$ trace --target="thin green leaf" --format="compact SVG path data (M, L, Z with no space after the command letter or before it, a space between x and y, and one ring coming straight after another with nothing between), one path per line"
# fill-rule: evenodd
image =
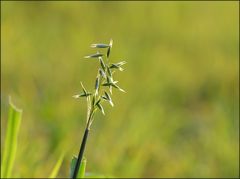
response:
M74 155L71 161L70 168L70 178L72 178L74 173L75 166L77 162L77 157L75 156Z
M61 155L58 160L53 169L49 177L50 178L56 178L58 174L60 167L61 167L64 156L64 154L61 154Z
M1 165L1 178L11 178L12 176L12 171L15 159L15 157L17 149L17 137L19 133L19 130L22 118L22 110L17 108L11 101L10 97L9 100L9 113L7 125L6 135L4 148L3 153L3 159Z
M84 178L85 174L86 167L86 163L87 161L85 157L83 157L79 170L79 172L77 176L77 178Z
M85 174L86 164L87 161L85 157L84 156L81 162L79 170L77 176L77 178L84 178ZM74 178L73 177L75 166L77 162L77 158L78 157L74 156L71 161L70 168L70 178Z

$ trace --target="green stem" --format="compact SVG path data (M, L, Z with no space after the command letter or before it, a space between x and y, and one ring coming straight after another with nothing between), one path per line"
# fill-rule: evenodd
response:
M78 173L82 160L86 144L88 136L88 134L90 130L90 123L91 119L93 116L93 110L91 110L91 112L89 116L89 117L85 130L84 134L80 148L77 160L74 171L72 179L73 177L73 179L77 178Z

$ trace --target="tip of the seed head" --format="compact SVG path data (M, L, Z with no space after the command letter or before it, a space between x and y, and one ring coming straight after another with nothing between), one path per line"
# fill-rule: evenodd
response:
M79 95L73 95L72 97L76 99L79 98Z
M126 91L122 89L120 89L120 91L126 93Z
M82 81L80 81L80 83L82 87L83 89L84 87Z
M91 44L90 47L95 48L96 46L96 44Z
M110 41L109 45L111 46L109 47L112 47L113 41L111 37Z

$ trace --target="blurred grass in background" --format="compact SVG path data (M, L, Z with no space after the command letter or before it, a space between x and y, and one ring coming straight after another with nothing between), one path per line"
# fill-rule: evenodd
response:
M88 90L92 88L96 73L97 61L83 60L83 56L95 51L89 48L90 43L108 42L111 37L114 41L111 61L127 60L126 71L115 76L128 93L124 94L114 91L113 99L116 105L113 109L106 104L106 117L98 113L90 135L85 154L88 160L87 171L121 177L239 177L239 108L239 11L238 2L58 2L51 2L1 2L1 119L2 127L0 139L4 139L7 114L7 98L9 94L23 110L23 117L15 166L15 177L46 177L62 151L66 151L66 156L59 176L68 177L70 160L73 154L77 154L85 124L86 108L85 101L76 101L71 96L80 90L80 81L83 81Z

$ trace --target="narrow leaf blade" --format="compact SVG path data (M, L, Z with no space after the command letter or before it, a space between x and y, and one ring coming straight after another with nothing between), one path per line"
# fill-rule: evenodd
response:
M77 158L78 157L74 156L73 157L70 164L70 178L72 178L74 173L75 166L77 162Z
M17 108L11 101L10 97L9 100L9 105L10 105L9 109L9 113L7 125L6 136L3 154L3 159L1 165L1 178L11 178L12 176L12 171L15 159L15 157L17 149L17 137L19 133L19 130L22 118L22 110Z
M85 157L84 156L80 165L79 172L78 170L77 178L84 178L85 175L86 163L87 162ZM77 162L77 158L75 155L72 159L70 166L70 178L72 178L74 173L75 166Z
M60 168L61 167L64 156L64 154L61 154L61 155L58 160L53 169L49 177L50 178L56 178Z
M85 174L86 166L86 162L87 162L86 158L83 157L80 167L79 172L77 176L77 178L84 178Z

